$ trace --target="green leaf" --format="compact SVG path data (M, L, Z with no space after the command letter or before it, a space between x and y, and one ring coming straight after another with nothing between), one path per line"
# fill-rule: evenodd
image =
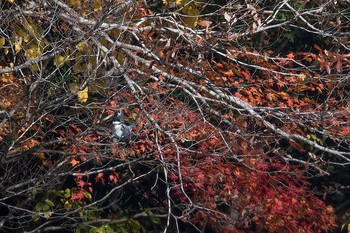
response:
M49 211L51 209L49 205L45 204L43 204L43 206L42 211L45 212Z
M113 228L111 226L107 225L103 225L102 228L103 229L105 233L110 233L114 232Z
M40 218L41 217L37 214L32 214L32 218L34 222L38 221Z
M50 200L48 199L45 199L45 202L48 206L53 207L56 205Z
M86 191L83 192L85 193L83 193L85 198L86 198L90 200L92 200L92 196L91 193L90 193Z
M160 219L159 218L154 216L150 216L150 219L153 224L160 224Z
M43 208L43 203L40 202L36 204L35 208L34 208L36 212L41 212Z
M70 189L66 189L65 192L64 197L66 198L70 198L71 197L71 193Z
M119 232L120 230L121 233L130 233L130 232L126 230L123 226L119 226L118 229L119 231L116 231Z
M149 216L152 223L155 224L159 224L160 222L159 218L154 216L151 210L148 210L146 211L148 216Z
M71 202L67 200L64 204L64 207L67 209L71 209L72 207L72 203Z
M105 232L101 229L97 228L93 228L89 230L89 233L103 233Z
M139 233L137 232L141 232L142 227L140 223L139 222L139 221L132 219L128 221L129 226L130 225L132 232Z
M291 33L286 33L285 36L290 42L294 42L295 38L295 33L293 32L289 32Z

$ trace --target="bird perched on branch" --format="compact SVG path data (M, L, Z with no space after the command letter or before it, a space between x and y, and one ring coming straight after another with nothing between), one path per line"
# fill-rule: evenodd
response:
M119 141L124 143L129 144L130 140L131 132L132 129L131 126L125 124L123 110L118 111L120 112L115 112L112 123L112 131L113 137L117 138Z

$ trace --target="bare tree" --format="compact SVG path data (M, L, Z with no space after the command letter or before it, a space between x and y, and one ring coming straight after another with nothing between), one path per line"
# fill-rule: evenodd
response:
M89 1L33 0L29 1L8 1L1 3L0 46L2 56L0 60L1 88L0 101L1 177L0 206L4 211L1 230L18 232L79 231L98 229L102 232L122 231L139 232L148 230L169 232L196 229L200 232L211 225L219 224L216 230L236 232L257 229L255 225L262 224L262 228L277 232L280 223L273 222L263 225L258 219L263 217L269 203L249 205L253 200L246 198L259 190L248 182L266 182L266 189L285 189L295 193L306 186L303 179L331 174L336 167L348 167L350 162L349 141L349 60L348 1L328 1L324 3L291 1L227 1L223 2L181 1ZM130 146L114 140L111 133L113 113L121 110L125 112L126 122L133 129ZM318 210L319 215L325 214L318 229L327 230L333 226L332 211L317 202L309 206ZM295 214L296 222L288 222L290 230L302 218L313 218Z

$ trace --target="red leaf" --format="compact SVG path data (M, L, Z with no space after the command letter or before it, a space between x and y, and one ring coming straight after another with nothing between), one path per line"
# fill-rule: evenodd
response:
M80 190L77 192L73 193L71 197L71 201L74 202L82 200L84 197L84 190L80 189L82 190Z
M78 186L82 188L84 187L86 183L84 182L86 181L81 180L80 179L77 183Z
M110 181L111 181L115 184L117 184L118 180L118 177L115 175L109 175L109 177Z
M204 181L205 179L205 177L203 173L199 173L197 177L200 181Z
M147 151L146 150L146 148L144 144L141 144L140 146L140 150L143 152Z
M98 173L98 174L95 178L95 183L101 182L104 186L105 182L105 181L103 177L105 175L102 173Z

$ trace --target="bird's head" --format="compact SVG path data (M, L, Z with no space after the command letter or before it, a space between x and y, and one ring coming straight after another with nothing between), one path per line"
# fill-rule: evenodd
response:
M123 123L124 121L124 117L123 110L119 110L121 111L116 111L113 117L113 122L118 122Z

